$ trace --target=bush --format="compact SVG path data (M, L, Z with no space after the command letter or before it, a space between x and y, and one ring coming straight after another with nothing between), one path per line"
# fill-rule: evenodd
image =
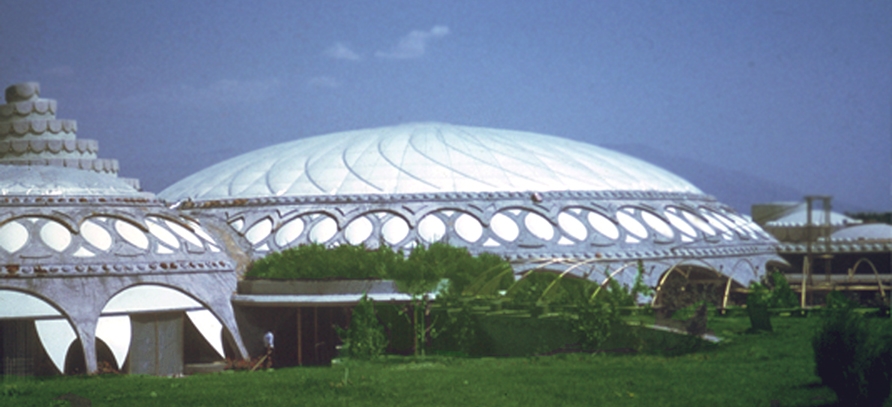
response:
M889 334L887 321L870 321L853 312L850 308L828 311L822 326L813 338L812 343L815 356L815 370L824 385L830 387L836 394L840 406L881 406L889 396L892 386L892 338Z
M617 304L609 298L597 295L595 298L578 301L575 314L565 316L569 322L571 330L577 335L581 349L585 351L598 351L610 337L612 331L619 328L622 324L619 314Z
M750 320L751 326L750 331L754 332L765 331L774 331L770 321L770 315L768 309L772 295L763 284L755 282L750 285L750 292L747 297L747 305L746 309Z
M352 279L385 278L405 263L401 254L394 252L389 246L381 245L377 250L369 250L363 246L341 245L330 249L321 244L315 243L287 249L281 252L274 252L265 257L254 262L246 274L246 278L285 279L318 279L347 278Z
M280 252L275 252L255 261L245 275L250 279L357 279L382 278L396 280L405 293L425 293L435 288L444 277L450 281L449 287L441 295L459 296L476 278L490 274L497 274L501 277L495 282L494 289L506 289L513 281L513 274L500 272L510 269L510 265L501 257L486 252L473 257L466 248L455 247L439 241L428 246L418 245L406 256L384 244L373 250L360 245L339 245L332 248L316 243L290 248Z
M799 300L796 294L791 288L784 274L774 269L769 275L769 278L771 282L772 289L769 297L768 306L771 308L793 308L799 306Z
M487 343L486 336L481 327L477 317L473 313L471 303L467 301L447 301L442 308L433 313L436 326L432 329L431 338L431 345L434 350L443 353L459 354L465 356L482 356L487 354L491 347Z
M847 296L843 293L839 291L832 291L827 294L825 301L825 308L831 310L843 310L853 308L858 305L857 302L853 301Z
M344 357L366 360L376 358L383 354L386 347L386 342L383 329L376 316L373 302L364 295L353 310L348 329L344 330L336 326L338 333L344 343L341 349Z

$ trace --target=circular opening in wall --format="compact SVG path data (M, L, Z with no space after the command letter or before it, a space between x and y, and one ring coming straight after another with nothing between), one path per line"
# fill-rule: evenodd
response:
M505 241L512 242L518 238L519 234L519 228L516 222L508 216L502 213L497 213L490 219L490 227L494 234Z
M548 241L554 237L554 229L550 222L542 216L536 213L531 212L527 212L524 218L524 225L529 232L540 239Z
M625 208L617 212L616 217L620 224L626 231L638 238L645 239L648 235L646 228L638 220L633 217L631 213L633 209Z
M611 240L617 240L620 234L617 225L610 219L604 215L596 212L588 212L587 216L586 216L589 223L597 232Z
M667 238L674 238L674 233L672 229L668 223L661 218L654 214L648 211L641 211L641 217L648 226L649 226L659 234Z
M305 225L303 220L299 218L290 220L279 227L275 235L275 244L281 248L285 247L295 241L300 236L304 229Z

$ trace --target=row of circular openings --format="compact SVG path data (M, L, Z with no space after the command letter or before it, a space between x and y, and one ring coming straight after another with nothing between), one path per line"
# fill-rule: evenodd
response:
M445 223L436 213L425 216L418 225L417 232L419 237L428 242L437 241L446 235L446 223L451 223L458 237L472 243L479 241L483 235L483 226L479 220L468 214L449 210L439 212L448 219ZM298 239L309 226L308 241L325 243L338 233L337 223L333 218L325 215L311 215L293 219L286 222L275 231L274 240L277 247L285 247ZM409 224L401 217L385 212L379 212L372 215L378 217L381 237L389 244L396 245L406 239L410 232ZM537 238L549 241L555 237L554 227L546 218L536 213L517 209L510 212L515 216L522 218L525 228ZM375 227L371 220L364 216L352 220L344 230L344 240L351 244L361 244L371 237ZM588 229L578 217L582 212L578 209L574 215L565 211L558 214L558 225L568 236L577 241L584 241L588 236ZM494 234L505 241L512 242L520 236L520 229L515 220L500 211L489 222ZM244 233L245 238L254 246L268 250L268 245L262 244L273 231L273 221L269 218L264 218L250 226ZM597 212L587 211L586 218L595 230L609 239L614 240L620 236L620 232L614 221ZM643 239L648 233L638 221L624 214L620 218L624 225ZM647 213L643 218L661 233L672 236L671 228L654 215ZM229 223L237 230L244 228L244 220L239 218ZM562 235L558 244L577 244Z
M50 219L35 217L28 217L8 222L0 228L0 247L9 253L14 253L22 249L28 242L30 234L29 229L21 222L28 222L34 225L40 224L38 234L41 241L49 248L60 253L69 248L73 239L72 233L61 223ZM111 222L115 232L131 245L143 250L149 250L149 238L141 229L129 222L118 219L113 220L105 217L93 217L82 222L80 226L80 235L95 251L108 252L115 241L108 229ZM204 248L203 239L212 251L220 251L213 243L214 239L198 225L193 222L188 222L194 232L174 222L158 218L148 217L145 222L151 234L164 244L157 245L156 252L160 254L169 254L180 247L180 241L177 236L197 247ZM72 254L77 257L93 257L95 253L82 245Z
M393 245L400 243L409 235L410 227L401 217L380 213L381 235L386 242ZM457 234L463 239L473 243L479 240L483 234L483 227L477 219L467 213L461 213L452 223ZM359 244L365 242L373 233L375 225L366 217L359 217L350 222L344 230L344 240L351 244ZM308 241L324 243L331 239L337 232L337 225L334 219L320 214L313 223L308 236ZM306 222L299 217L285 223L277 230L274 238L277 246L284 247L296 240L306 228ZM433 242L442 238L446 232L446 226L440 218L434 215L428 215L418 224L418 234L424 241ZM514 221L502 213L497 213L491 221L491 227L498 236L507 241L514 241L519 235L519 229ZM528 211L524 221L526 227L536 236L545 240L551 240L554 235L554 230L550 223L542 216ZM265 217L245 231L244 235L251 244L256 246L265 240L272 232L273 224L271 219ZM578 219L562 212L559 216L559 224L575 238L581 241L585 239L587 232L584 226ZM602 215L592 213L588 216L598 225L597 229L613 239L619 236L619 231L612 222ZM237 219L231 223L237 229L243 227L243 219ZM446 211L451 215L453 211Z
M650 235L645 224L664 239L672 239L676 236L672 226L679 230L683 241L691 241L698 236L698 230L705 235L714 236L720 231L727 240L731 240L730 230L751 229L747 221L732 214L722 214L709 210L701 211L702 215L674 207L667 208L664 213L669 222L649 211L634 207L624 207L616 213L616 222L597 212L575 208L559 213L557 218L559 229L576 241L585 241L589 233L588 229L580 218L585 213L585 218L593 229L611 241L620 238L620 230L617 223L626 231L626 242L635 244ZM325 243L338 233L337 223L334 218L324 215L311 215L290 220L276 230L274 239L277 247L286 247L301 236L309 223L308 241ZM479 220L469 214L460 212L452 219L456 211L440 211L452 225L457 235L470 243L478 242L483 235L483 227ZM409 224L401 217L385 212L377 212L378 222L381 226L381 235L387 243L395 245L403 241L410 233ZM516 217L522 218L525 228L537 238L548 241L552 240L555 234L554 227L545 217L533 212L516 209L509 211ZM490 220L490 227L494 234L504 241L513 242L520 236L520 229L516 221L504 213L499 211ZM351 221L344 230L344 240L351 244L361 244L372 236L375 224L364 215ZM425 241L433 243L446 235L446 224L438 215L430 214L419 222L417 230L418 236ZM273 221L269 218L264 218L245 231L244 235L252 245L259 245L273 232ZM240 218L230 223L239 231L244 226L244 220ZM576 244L562 235L559 244ZM754 232L750 231L749 235L755 238Z
M717 211L708 209L700 210L707 218L714 219L718 228L724 232L730 233L733 232L742 238L750 238L757 239L761 237L768 238L770 236L759 228L755 223L740 216L726 211Z
M616 221L598 212L578 208L562 211L557 217L559 229L580 243L588 238L588 229L580 217L584 217L595 231L612 241L620 238L620 230L617 224L626 231L626 243L636 243L649 237L648 227L656 233L655 238L668 242L675 238L676 233L672 226L680 231L682 241L693 241L698 235L698 231L707 236L714 236L720 232L725 240L733 240L731 232L735 232L742 238L758 238L761 231L750 222L731 213L708 210L701 210L701 216L687 210L672 207L667 208L663 213L670 222L650 211L635 207L625 207L616 212ZM546 218L533 212L525 212L523 223L527 230L539 239L550 241L554 236L554 228ZM490 221L491 230L500 238L506 241L513 241L521 234L517 223L500 211ZM470 242L476 242L482 234L482 227L476 219L467 214L463 214L455 221L455 228L460 237ZM445 232L445 226L435 217L428 216L419 223L419 236L428 241L433 241ZM561 236L559 244L574 244ZM519 215L522 210L514 210L514 215Z
M272 234L275 245L280 248L287 247L304 235L306 241L317 243L325 243L335 237L339 230L336 220L330 216L319 214L314 214L295 218L287 221L273 231L273 222L268 216L254 223L243 232L243 236L247 239L249 243L260 251L269 250L269 246L265 241ZM387 244L396 245L401 243L409 236L411 229L407 221L401 217L388 212L376 212L369 215L356 218L344 228L343 237L347 243L356 245L364 243L373 236L376 222L380 227L380 235ZM231 226L237 230L241 230L245 224L241 217L230 222ZM369 217L373 216L377 218L374 223Z
M757 239L761 237L768 237L755 224L733 213L705 208L699 209L699 215L689 211L669 206L664 212L672 225L679 229L684 235L692 237L697 236L697 229L707 236L715 236L720 234L722 238L729 241L733 239L733 233L742 239Z

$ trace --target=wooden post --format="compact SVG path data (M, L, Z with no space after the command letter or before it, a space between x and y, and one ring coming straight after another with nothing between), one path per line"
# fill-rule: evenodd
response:
M806 281L806 274L810 266L808 263L810 258L806 257L803 262L803 266L800 290L801 290L801 308L806 308L806 292L807 288Z
M723 316L726 311L730 290L732 284L732 280L730 276L727 279L726 287L725 287L723 299L722 304L722 310Z

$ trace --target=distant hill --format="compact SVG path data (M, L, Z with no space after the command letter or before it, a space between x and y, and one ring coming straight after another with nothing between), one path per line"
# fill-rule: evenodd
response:
M775 181L754 176L741 171L725 169L708 163L687 157L680 157L642 144L605 144L601 147L611 149L641 159L670 171L686 179L707 194L714 196L720 201L733 207L741 213L751 213L751 204L781 201L802 201L805 194L793 187L779 183ZM833 202L835 207L843 203Z

